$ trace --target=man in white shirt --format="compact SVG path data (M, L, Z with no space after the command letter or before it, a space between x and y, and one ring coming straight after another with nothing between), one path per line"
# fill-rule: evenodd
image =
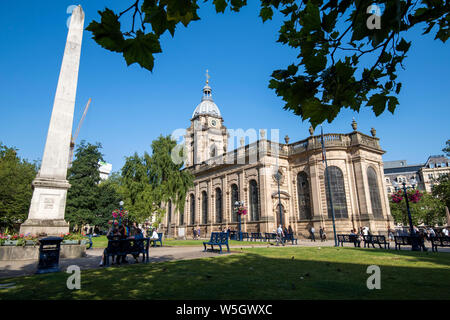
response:
M363 230L363 235L367 236L368 235L368 231L369 231L368 227L364 227Z
M315 243L315 228L312 226L310 230L311 234L311 241L314 241Z
M448 237L449 236L449 232L447 228L444 228L442 231L444 235Z
M280 242L284 247L283 236L283 230L281 225L280 224L277 230L277 235L276 240L277 244L276 245L278 246Z

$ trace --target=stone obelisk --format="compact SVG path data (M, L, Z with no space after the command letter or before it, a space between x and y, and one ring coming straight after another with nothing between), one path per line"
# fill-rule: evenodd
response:
M69 232L69 225L64 219L67 191L70 185L67 179L67 173L76 93L84 23L84 13L81 6L77 6L72 13L68 34L55 96L45 147L40 170L32 184L34 188L28 218L21 226L20 233L58 235Z

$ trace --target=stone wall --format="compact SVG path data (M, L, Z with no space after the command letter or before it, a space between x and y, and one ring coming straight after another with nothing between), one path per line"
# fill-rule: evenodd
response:
M39 260L39 246L0 246L0 261L14 261L35 260ZM86 256L86 245L61 245L60 258L80 258Z

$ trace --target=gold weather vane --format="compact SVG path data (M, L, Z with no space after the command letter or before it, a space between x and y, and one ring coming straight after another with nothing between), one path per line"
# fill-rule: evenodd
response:
M210 79L208 68L206 71L206 84L209 84L209 77Z

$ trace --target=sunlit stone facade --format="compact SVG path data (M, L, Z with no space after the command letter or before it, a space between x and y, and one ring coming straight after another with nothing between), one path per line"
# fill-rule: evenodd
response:
M310 228L314 226L317 234L321 226L325 227L328 237L332 237L332 220L326 184L325 165L322 158L321 135L315 135L310 128L311 137L289 144L289 138L285 137L285 144L267 140L265 130L259 130L257 139L246 146L241 138L241 146L226 152L230 135L218 109L212 100L211 89L208 84L204 89L204 97L201 104L195 110L185 137L187 155L186 170L190 170L195 176L194 187L187 193L184 211L180 213L171 204L167 204L167 213L163 221L162 228L169 237L192 237L192 229L200 227L202 237L224 228L238 229L238 219L234 211L234 203L238 200L245 202L249 213L242 218L242 230L248 232L271 232L280 224L286 227L290 226L299 237L308 237ZM353 131L347 134L325 134L324 139L334 208L337 233L349 233L352 228L368 226L373 233L385 233L388 227L393 225L390 213L383 172L382 150L373 130L371 136L358 132L354 121ZM279 192L275 174L278 170L281 175ZM281 200L281 216L279 209ZM205 100L208 104L202 105Z

